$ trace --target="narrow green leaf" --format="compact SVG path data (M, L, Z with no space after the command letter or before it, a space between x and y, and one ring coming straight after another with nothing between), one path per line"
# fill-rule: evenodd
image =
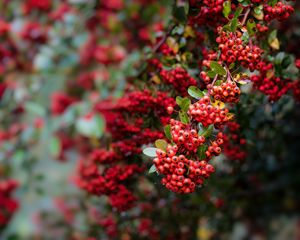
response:
M156 157L157 155L156 154L157 148L152 147L148 147L148 148L143 149L143 154L144 154L150 157Z
M181 106L180 106L183 111L187 111L191 103L191 100L188 98L184 98L183 102L182 102Z
M173 15L177 21L181 23L185 23L187 21L186 8L183 6L175 6L173 9Z
M215 86L219 86L224 82L221 80L217 80L214 85Z
M27 113L28 112L30 114L41 116L45 116L46 112L44 108L40 104L33 102L26 102L24 106Z
M243 7L239 6L235 11L234 15L234 19L237 19L239 17L243 10Z
M150 167L150 168L148 172L150 174L156 172L157 172L157 170L154 164Z
M238 19L237 18L233 18L231 21L230 27L230 31L233 32L235 32L237 28L238 24Z
M178 96L177 98L176 96L176 101L179 106L182 110L187 111L189 107L190 103L191 105L191 100L188 98L187 97L183 98L182 98Z
M188 89L188 94L193 97L197 99L201 99L204 95L202 91L198 88L195 86L190 86Z
M268 40L269 43L273 41L273 40L277 38L277 30L273 30L269 35Z
M208 127L203 130L200 134L201 135L205 137L205 138L210 137L214 129L214 126L213 125L209 125Z
M172 140L171 129L171 128L170 124L166 125L164 128L165 136L170 140Z
M213 78L217 75L217 73L211 70L212 71L208 71L207 74L208 77Z
M226 71L219 63L215 61L211 61L210 64L210 68L216 73L220 75L226 75Z
M206 158L206 156L205 152L206 152L208 148L207 145L203 144L204 145L199 146L197 150L197 154L200 160L202 160Z
M49 150L51 155L54 156L58 156L61 150L61 145L60 140L56 137L52 137L54 138L51 138L49 146Z
M249 19L247 22L246 26L247 30L247 31L249 34L249 36L253 36L255 34L256 28L256 24L254 20L253 19Z
M282 62L282 68L285 69L289 67L292 63L292 57L290 55L286 55L288 56L285 56Z
M223 4L223 13L224 17L228 18L229 15L231 11L231 1L225 1Z
M187 113L182 110L179 111L179 116L182 123L187 124L189 123L189 119Z
M260 5L254 8L254 10L255 14L260 15L262 13L263 5Z
M105 125L103 117L97 114L96 114L90 118L84 117L79 118L76 122L76 130L82 135L88 137L93 137L100 138L102 135L104 131Z
M243 43L248 43L249 41L249 35L248 31L245 31L243 34L241 40L242 38Z
M176 102L178 106L180 106L183 100L183 98L179 96L176 97Z
M155 146L159 149L164 150L162 151L166 151L167 146L168 144L165 140L161 139L159 139L155 141Z
M235 67L235 63L234 62L230 64L229 67L230 70L234 68Z
M286 56L284 52L280 52L275 56L274 63L277 65L281 65L281 64L283 61L285 57Z

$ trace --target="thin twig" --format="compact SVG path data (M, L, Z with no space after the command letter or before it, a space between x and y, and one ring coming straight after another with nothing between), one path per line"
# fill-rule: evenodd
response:
M218 74L216 74L213 80L212 85L212 87L215 83L218 77Z
M174 25L169 28L169 29L163 37L153 48L153 53L155 53L161 46L166 40L168 36L169 36L173 29L174 29L175 25Z
M228 67L226 66L225 65L226 75L226 82L229 80L233 80L233 78Z
M241 24L243 27L245 23L251 10L249 9L251 8L248 8L241 23Z
M171 26L162 39L153 47L151 57L154 53L158 52L157 51L166 40L167 38L175 27L175 25ZM141 76L147 69L148 68L143 68L143 70L142 68L136 76L137 78Z

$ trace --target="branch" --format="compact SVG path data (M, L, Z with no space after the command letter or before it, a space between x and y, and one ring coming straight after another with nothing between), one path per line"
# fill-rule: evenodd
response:
M212 87L215 83L218 77L218 74L216 74L213 80L212 85Z
M175 25L173 25L173 27L172 25L163 37L153 48L153 53L155 53L161 46L166 40L167 38L175 27Z
M242 27L244 25L246 21L251 10L249 9L251 8L248 8L241 23Z

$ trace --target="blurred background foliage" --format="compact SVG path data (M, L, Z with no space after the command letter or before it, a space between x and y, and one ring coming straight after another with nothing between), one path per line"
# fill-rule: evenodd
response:
M163 34L160 30L169 25L171 19L173 0L151 1L126 0L120 9L111 11L108 17L97 8L99 1L87 0L51 1L51 9L40 11L26 9L26 1L12 0L0 0L0 19L9 22L11 26L11 37L18 50L12 55L14 60L1 67L0 82L7 84L0 98L0 169L3 176L15 179L20 183L14 195L21 205L8 224L1 232L0 239L88 239L89 234L96 231L101 239L108 239L99 226L91 221L88 212L94 208L98 211L108 211L103 209L105 197L88 196L76 187L72 181L79 154L74 150L62 152L64 147L61 138L55 133L62 129L66 132L76 132L94 139L104 134L105 122L101 116L93 116L91 121L84 118L92 109L94 102L122 96L127 87L126 82L132 81L143 69L143 64L152 53L148 43ZM158 188L162 206L155 210L152 216L153 221L160 222L162 231L172 229L193 229L194 233L189 239L239 239L299 239L299 197L300 115L299 106L291 96L285 96L275 103L270 103L264 95L256 93L243 94L241 101L234 110L241 126L241 132L247 140L247 158L242 161L229 161L223 155L212 162L219 169L199 193L186 196L179 196L157 186L160 182L153 176L149 176ZM282 50L300 58L300 53L298 46L300 34L299 18L300 12L298 11L287 22L277 25ZM67 108L62 115L51 114L51 96L61 90L78 96L76 103ZM96 49L89 49L88 43L94 41L101 46L113 46L112 64L107 64L103 58L107 56L99 56L98 60L90 60L89 54ZM38 23L37 36L47 31L47 42L31 41L20 36L28 22ZM90 71L95 74L95 88L91 91L75 84L79 74ZM131 215L124 212L120 216L120 225L137 225ZM178 210L173 213L173 206L167 205L175 199L178 203ZM68 9L58 17L53 17L63 5ZM6 131L14 132L11 138L2 137ZM95 9L99 10L99 19L95 20ZM5 36L1 36L0 44L6 44ZM140 28L147 32L136 37ZM144 196L143 200L151 203L152 199ZM125 231L121 239L129 239ZM93 27L98 30L91 34ZM140 211L133 208L132 213ZM183 221L186 225L177 225ZM113 58L126 59L120 61ZM144 239L137 237L131 239Z

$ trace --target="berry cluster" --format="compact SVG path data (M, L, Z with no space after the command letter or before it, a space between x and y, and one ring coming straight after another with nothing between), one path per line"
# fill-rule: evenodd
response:
M10 24L5 21L4 22L1 18L0 21L0 36L3 36L7 34L10 30Z
M76 100L74 97L70 96L63 92L56 92L52 94L51 99L51 106L50 106L52 114L55 115L59 115L63 113L69 106L73 104Z
M229 111L227 108L221 109L212 105L211 102L210 98L207 96L205 96L202 98L197 102L189 106L188 114L195 120L198 122L202 123L203 126L206 127L212 124L213 124L217 127L218 127L224 124L229 120L227 116L227 115Z
M249 0L253 3L258 4L264 3L267 1L265 0Z
M76 84L79 85L77 86L84 89L87 90L93 89L93 88L95 84L96 74L93 72L86 72L88 73L84 73L80 74L76 80Z
M215 140L211 142L210 146L208 146L208 148L206 152L205 151L206 159L207 161L211 159L213 156L217 156L220 155L221 151L222 151L221 146L223 145L224 141L224 134L221 132L220 131L217 135Z
M211 81L210 77L206 74L208 73L204 71L201 71L200 74L200 76L203 81L207 86ZM209 63L204 61L204 64L208 64Z
M188 150L187 154L191 153L195 153L200 145L202 145L205 141L205 137L201 136L200 137L195 129L191 129L189 125L183 124L182 122L171 119L170 121L172 138L173 142L180 148L184 148L184 149Z
M209 164L205 161L196 161L190 160L183 155L177 156L178 152L178 146L176 145L172 146L168 145L165 152L161 150L157 150L157 157L153 161L156 167L157 171L165 176L162 180L162 184L166 186L170 190L174 192L181 193L189 193L194 192L197 185L200 186L203 184L205 178L208 178L215 170L213 166Z
M0 203L1 207L0 214L0 229L8 223L13 214L17 209L18 208L18 204L17 200L13 199L11 195L18 185L18 183L14 180L1 180L0 183Z
M30 42L37 44L45 44L48 38L47 34L47 30L40 24L36 22L29 22L25 24L20 34L23 39Z
M188 74L188 72L184 69L180 67L178 67L169 71L164 69L163 68L160 72L160 75L165 83L172 85L175 90L183 96L187 95L187 93L186 89L190 86L195 86L196 84L196 80Z
M111 64L115 64L121 62L126 56L126 52L124 48L120 46L110 45L98 45L94 50L94 57L96 61L102 64L106 65Z
M122 166L119 165L103 167L99 168L98 164L99 157L95 156L93 153L90 158L86 160L80 160L78 168L78 176L74 179L77 185L92 194L98 195L107 195L109 198L110 204L118 210L123 211L133 207L134 202L136 198L133 195L123 184L124 181L128 181L127 182L137 174L142 172L144 169L135 164L129 164ZM108 153L106 154L112 155L112 153Z
M121 185L120 184L117 191L109 196L109 201L112 207L114 207L119 211L125 211L128 209L133 207L135 203L136 199L136 198L125 186Z
M246 139L241 136L240 130L240 126L238 123L234 122L229 122L226 124L228 132L224 136L224 153L228 159L233 160L244 160L246 157L246 152L244 149L244 147L246 143Z
M206 12L210 11L212 13L216 13L214 14L221 12L223 10L223 6L224 0L218 0L214 1L208 0L203 0L203 5L205 6L204 8L204 12Z
M116 162L120 160L121 160L119 155L115 152L113 150L97 149L96 149L91 152L90 156L92 160L92 161L103 164L108 164Z
M23 8L25 13L28 14L35 10L44 11L49 11L51 7L51 1L49 0L25 0L24 3Z
M291 6L283 3L279 1L278 3L277 3L273 6L268 5L264 5L264 11L265 15L264 19L267 21L272 21L270 20L276 19L280 21L284 21L285 20L294 12L294 8Z
M267 32L269 28L266 26L259 23L257 23L256 26L257 31L261 33L263 33Z
M296 101L299 102L300 102L300 82L299 80L294 82L293 81L292 88L293 94Z
M99 225L103 227L105 230L107 235L111 238L113 238L117 236L118 232L117 225L117 221L111 216L106 216L108 217L103 217L100 219L99 220ZM95 240L94 239L90 239L93 240ZM96 240L96 237L95 239Z
M145 90L141 91L133 91L129 93L118 101L118 102L115 106L115 110L124 111L124 112L141 113L139 114L146 113L150 113L148 112L152 110L159 116L167 115L166 114L165 106L175 106L175 100L167 95L167 93L162 92L158 91L156 92L156 96L152 96L151 92L148 90Z
M167 56L172 56L176 55L176 52L170 47L165 43L164 43L160 46L159 50L161 53Z
M152 220L148 218L142 218L139 223L138 227L138 231L141 237L145 237L147 236L151 239L159 239L159 231L155 228L152 226L154 225Z
M234 33L230 32L230 33L223 31L219 27L219 37L216 38L216 42L220 45L217 47L221 50L220 60L221 60L229 65L230 64L239 61L244 68L249 68L252 72L256 69L261 60L261 55L263 51L257 46L253 45L244 45L242 39L242 32L238 31Z
M251 81L254 83L254 87L268 96L270 101L276 101L290 89L292 85L290 81L282 79L274 75L274 68L273 64L263 62L261 65L260 70L260 74L251 76Z
M223 7L225 0L214 0L216 1L206 0L202 1L196 0L190 0L190 5L199 8L199 13L195 16L190 18L190 22L193 23L201 25L205 24L214 26L216 23L224 21L222 13Z
M227 81L218 86L214 86L210 84L208 85L207 86L208 92L214 99L219 101L231 103L235 103L239 101L239 97L241 93L240 89L236 84L235 82L230 80L231 81Z

